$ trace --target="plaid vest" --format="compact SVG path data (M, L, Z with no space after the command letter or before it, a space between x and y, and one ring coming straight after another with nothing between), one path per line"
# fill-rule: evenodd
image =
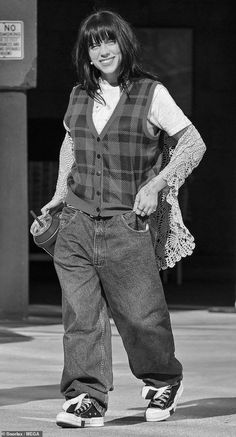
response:
M69 129L74 145L75 160L68 178L68 194L65 202L79 209L92 215L109 216L122 213L132 209L138 190L157 174L155 164L160 153L160 146L161 130L154 138L147 129L147 117L154 90L157 83L149 79L142 79L130 85L128 95L123 93L109 120L100 134L98 134L92 120L93 101L80 86L73 87L68 108L64 120Z

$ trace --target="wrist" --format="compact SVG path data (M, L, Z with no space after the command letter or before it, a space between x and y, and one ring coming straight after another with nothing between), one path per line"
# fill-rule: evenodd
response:
M159 175L157 175L157 176L153 178L150 182L157 193L158 193L164 188L167 186L167 182Z

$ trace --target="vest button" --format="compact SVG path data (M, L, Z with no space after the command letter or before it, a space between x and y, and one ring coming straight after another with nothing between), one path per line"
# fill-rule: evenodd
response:
M96 193L98 196L102 194L100 193L102 192L98 191Z
M101 171L97 171L96 175L97 173L97 176L99 176L101 175Z
M97 158L100 159L101 155L99 154L97 154Z
M100 142L100 137L97 137L97 142Z
M98 212L100 212L101 211L99 207L97 207L96 210Z

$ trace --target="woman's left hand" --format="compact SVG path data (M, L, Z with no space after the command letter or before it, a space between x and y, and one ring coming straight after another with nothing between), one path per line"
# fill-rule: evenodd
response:
M134 205L133 210L137 215L139 215L143 216L148 215L148 216L156 210L158 203L158 193L159 191L156 185L153 181L151 181L139 190L136 196Z

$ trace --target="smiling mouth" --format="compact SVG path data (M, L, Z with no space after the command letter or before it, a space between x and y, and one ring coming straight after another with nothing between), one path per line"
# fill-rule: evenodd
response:
M109 65L113 62L114 58L113 56L112 58L111 58L100 60L100 64L101 63L104 65Z

